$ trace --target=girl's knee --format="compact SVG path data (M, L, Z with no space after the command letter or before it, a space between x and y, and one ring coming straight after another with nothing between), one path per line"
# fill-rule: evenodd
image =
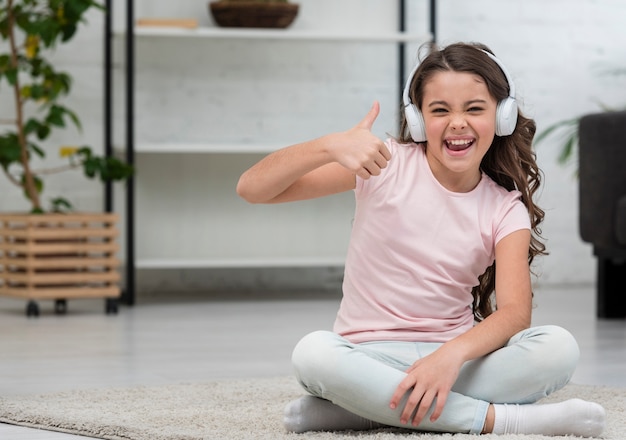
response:
M323 398L325 385L336 373L335 365L337 361L337 347L341 345L342 338L337 334L327 331L316 331L305 336L298 342L293 351L292 356L292 363L295 375L298 380L303 387L312 394Z
M580 357L580 350L577 342L573 335L567 330L561 327L553 325L541 327L546 334L547 344L547 354L551 357L560 361L563 365L563 367L567 367L574 369L578 362Z
M530 349L535 355L528 358L529 364L527 365L537 372L542 371L545 377L551 377L562 385L569 381L575 370L579 360L580 354L578 343L572 334L567 330L559 326L551 325L546 325L529 329L530 341L534 341L540 344ZM537 375L541 377L542 373Z
M316 368L328 361L329 354L336 338L339 336L329 331L316 331L306 335L298 342L293 351L291 361L297 373L305 369Z

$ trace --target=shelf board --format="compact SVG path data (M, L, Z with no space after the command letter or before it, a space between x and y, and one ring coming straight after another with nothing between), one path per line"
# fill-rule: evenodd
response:
M138 258L135 262L136 269L203 269L214 268L218 269L229 268L276 268L299 267L330 267L343 266L345 259L341 257L333 257L305 258L301 257L287 258L260 258L205 259L170 259L148 258Z
M146 26L136 26L134 32L137 37L180 37L203 38L244 39L285 40L330 41L377 42L425 42L431 40L431 35L402 32L368 33L348 33L337 30L331 30L327 31L321 30L278 29L237 28L203 27L191 29L172 27ZM126 32L116 32L115 35L122 36Z
M174 142L168 143L162 143L136 143L134 152L138 154L265 154L270 153L278 149L296 143L283 143L279 142L273 143L263 143L241 142L233 143L229 142L215 143L217 142L197 143ZM115 150L120 153L124 153L124 148L115 146Z

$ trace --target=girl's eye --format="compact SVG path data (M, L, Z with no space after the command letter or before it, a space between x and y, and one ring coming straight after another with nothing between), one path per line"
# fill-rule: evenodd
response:
M447 111L445 108L435 108L431 110L433 111L431 112L436 113L443 113Z
M483 110L483 108L482 107L478 107L474 106L476 107L471 107L467 110L470 112L479 112Z

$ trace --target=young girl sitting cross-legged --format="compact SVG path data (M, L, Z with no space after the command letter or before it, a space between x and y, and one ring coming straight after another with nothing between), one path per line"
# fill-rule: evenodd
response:
M370 130L380 110L377 102L356 127L281 149L267 156L242 175L236 191L251 203L276 203L316 198L345 191L354 191L356 208L345 267L342 301L332 331L318 331L304 337L295 348L292 358L297 378L309 394L286 405L285 424L288 431L363 429L388 426L453 433L513 433L593 437L603 433L605 413L601 405L577 399L547 405L534 403L568 383L579 358L578 345L570 333L557 326L530 327L532 298L530 268L533 258L545 252L538 232L545 213L532 201L542 179L531 148L536 124L518 112L513 81L500 61L484 45L459 43L432 49L411 74L404 92L404 118L399 138L380 141Z

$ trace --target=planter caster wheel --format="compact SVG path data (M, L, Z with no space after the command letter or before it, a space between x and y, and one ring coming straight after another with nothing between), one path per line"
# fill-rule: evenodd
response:
M118 300L113 298L107 298L105 301L105 313L108 315L117 314L118 312Z
M26 311L26 316L30 318L31 317L38 317L39 315L39 308L38 303L32 300L29 300L27 304Z
M65 299L56 299L54 307L56 315L57 314L66 314L67 312L67 300Z

